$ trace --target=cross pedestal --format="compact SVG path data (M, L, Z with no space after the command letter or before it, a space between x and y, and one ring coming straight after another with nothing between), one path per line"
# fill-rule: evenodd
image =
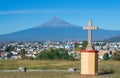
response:
M84 26L83 29L87 29L88 31L88 44L86 48L86 50L82 50L80 51L81 53L81 75L96 75L98 72L98 53L97 55L98 51L94 50L93 51L92 44L92 30L98 29L96 28L98 27L93 27L92 25L92 21L90 21L92 20L88 21L88 26Z
M98 72L98 56L97 58L98 54L98 51L94 50L81 50L81 75L96 75Z

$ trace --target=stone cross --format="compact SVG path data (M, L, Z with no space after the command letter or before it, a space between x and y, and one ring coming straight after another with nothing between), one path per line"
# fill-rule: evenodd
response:
M86 48L86 50L93 50L92 45L92 30L97 30L97 26L92 26L92 21L90 19L88 22L88 26L84 26L83 29L88 30L88 44Z

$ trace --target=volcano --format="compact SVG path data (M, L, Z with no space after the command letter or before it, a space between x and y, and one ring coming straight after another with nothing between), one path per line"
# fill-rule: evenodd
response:
M52 18L52 19L48 21L43 24L40 25L33 28L31 28L24 30L20 31L7 34L1 35L0 36L0 41L39 41L54 40L61 40L59 41L66 40L87 40L87 30L83 30L81 26L78 26L70 23L63 20L58 17L56 17ZM93 32L93 40L103 40L117 35L120 34L120 31L118 30L109 30L99 29L94 31Z

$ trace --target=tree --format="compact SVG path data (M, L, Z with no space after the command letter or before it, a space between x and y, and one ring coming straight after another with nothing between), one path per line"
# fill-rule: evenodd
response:
M100 44L98 42L94 45L96 46L100 46Z
M75 51L80 51L81 50L79 46L80 44L76 42L75 43L74 48L75 46Z
M9 45L11 46L6 46L5 51L7 52L14 51L15 47L16 46Z
M82 44L82 49L86 49L86 47L88 43L87 41L83 41Z
M103 57L103 60L109 60L110 58L108 53L105 53Z
M75 48L79 47L80 44L76 42L75 43Z
M113 53L111 58L114 60L120 60L120 51Z
M7 58L11 58L12 55L13 57L13 55L10 51L7 55Z
M0 50L0 58L1 56L2 50Z
M74 57L68 54L68 51L65 49L58 48L60 49L54 49L53 48L46 50L46 49L42 51L38 54L37 59L46 60L72 60Z
M21 49L20 54L21 52L21 59L25 59L25 53L26 53L25 49Z

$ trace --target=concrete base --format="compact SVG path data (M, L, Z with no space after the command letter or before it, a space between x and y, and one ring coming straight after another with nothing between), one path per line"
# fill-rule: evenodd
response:
M98 74L98 51L94 50L82 50L80 51L81 53L81 75L94 75Z

